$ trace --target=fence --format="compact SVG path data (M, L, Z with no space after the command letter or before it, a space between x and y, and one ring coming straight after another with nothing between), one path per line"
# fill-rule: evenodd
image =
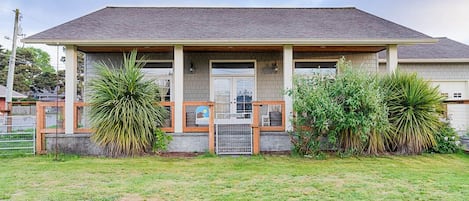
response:
M35 136L36 120L34 116L0 116L0 155L30 154L35 154Z

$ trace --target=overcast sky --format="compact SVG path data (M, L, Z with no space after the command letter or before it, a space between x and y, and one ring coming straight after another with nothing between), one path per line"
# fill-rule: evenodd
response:
M12 38L13 28L14 14L12 10L18 8L22 14L21 26L23 35L29 36L103 8L107 6L164 6L191 7L355 7L385 19L389 20L434 37L438 37L445 36L457 41L469 44L469 0L355 0L238 0L234 1L222 0L198 0L194 1L182 0L105 0L1 0L0 7L0 43L4 48L11 49L11 40L5 39L5 36ZM55 47L36 46L48 51L52 58L52 62L55 67Z

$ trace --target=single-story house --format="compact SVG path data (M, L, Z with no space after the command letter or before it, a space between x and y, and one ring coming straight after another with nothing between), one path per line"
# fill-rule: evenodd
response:
M378 53L386 49L387 73L395 70L398 60L398 46L438 42L434 38L355 8L222 8L156 7L108 7L28 37L22 42L66 46L66 74L65 125L61 139L78 137L85 138L90 134L76 134L82 132L77 128L76 97L77 50L85 53L85 83L94 76L93 63L101 60L120 62L123 53L135 49L147 57L144 69L146 76L156 78L166 92L162 102L172 113L165 130L174 136L169 146L169 152L215 152L219 154L232 153L258 153L262 151L288 151L291 147L287 131L291 130L292 99L282 91L292 87L292 76L301 73L336 73L335 64L339 58L344 57L355 65L371 72L379 72ZM56 135L46 135L47 141ZM40 143L39 148L45 149Z
M7 93L7 88L5 86L1 85L0 86L0 113L1 115L3 110L4 112L6 108L4 107L7 105L5 105ZM25 95L15 91L12 91L12 98L20 99L22 98L26 98L29 97Z
M415 72L421 77L426 79L435 86L439 86L441 94L446 97L447 101L453 104L447 104L447 114L452 126L459 131L466 131L469 127L469 105L467 104L469 99L469 45L464 44L444 37L439 37L437 43L431 44L420 44L409 46L398 46L398 69L407 72ZM386 71L386 51L379 52L379 64L381 73Z

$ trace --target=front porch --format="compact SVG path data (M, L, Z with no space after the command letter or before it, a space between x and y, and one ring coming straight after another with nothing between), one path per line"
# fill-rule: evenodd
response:
M292 88L294 74L307 72L316 73L338 73L333 64L343 55L355 65L372 72L378 72L377 52L387 48L389 53L388 71L392 71L393 61L397 61L396 45L350 46L294 46L290 45L252 46L213 46L176 45L170 46L66 46L66 101L58 104L62 112L63 125L58 125L58 129L44 128L44 112L47 107L54 107L56 103L38 103L37 153L46 151L45 135L58 132L66 136L91 133L86 118L86 95L83 102L76 102L77 51L85 52L85 83L95 76L93 64L98 61L108 61L118 66L122 59L122 53L135 49L147 58L141 61L147 64L143 69L147 78L155 80L166 93L162 94L160 104L168 109L170 116L162 130L173 135L174 140L169 146L169 151L182 152L205 152L216 153L216 119L223 118L223 114L247 114L252 130L252 153L257 154L263 151L288 151L290 143L287 132L291 130L290 120L293 114L291 98L283 93L284 89ZM89 93L85 87L85 94Z

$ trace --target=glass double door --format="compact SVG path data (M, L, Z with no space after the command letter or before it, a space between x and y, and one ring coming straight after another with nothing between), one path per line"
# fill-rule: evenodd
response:
M252 113L252 103L254 95L255 84L254 77L214 77L213 82L214 95L215 107L215 113L217 114Z

